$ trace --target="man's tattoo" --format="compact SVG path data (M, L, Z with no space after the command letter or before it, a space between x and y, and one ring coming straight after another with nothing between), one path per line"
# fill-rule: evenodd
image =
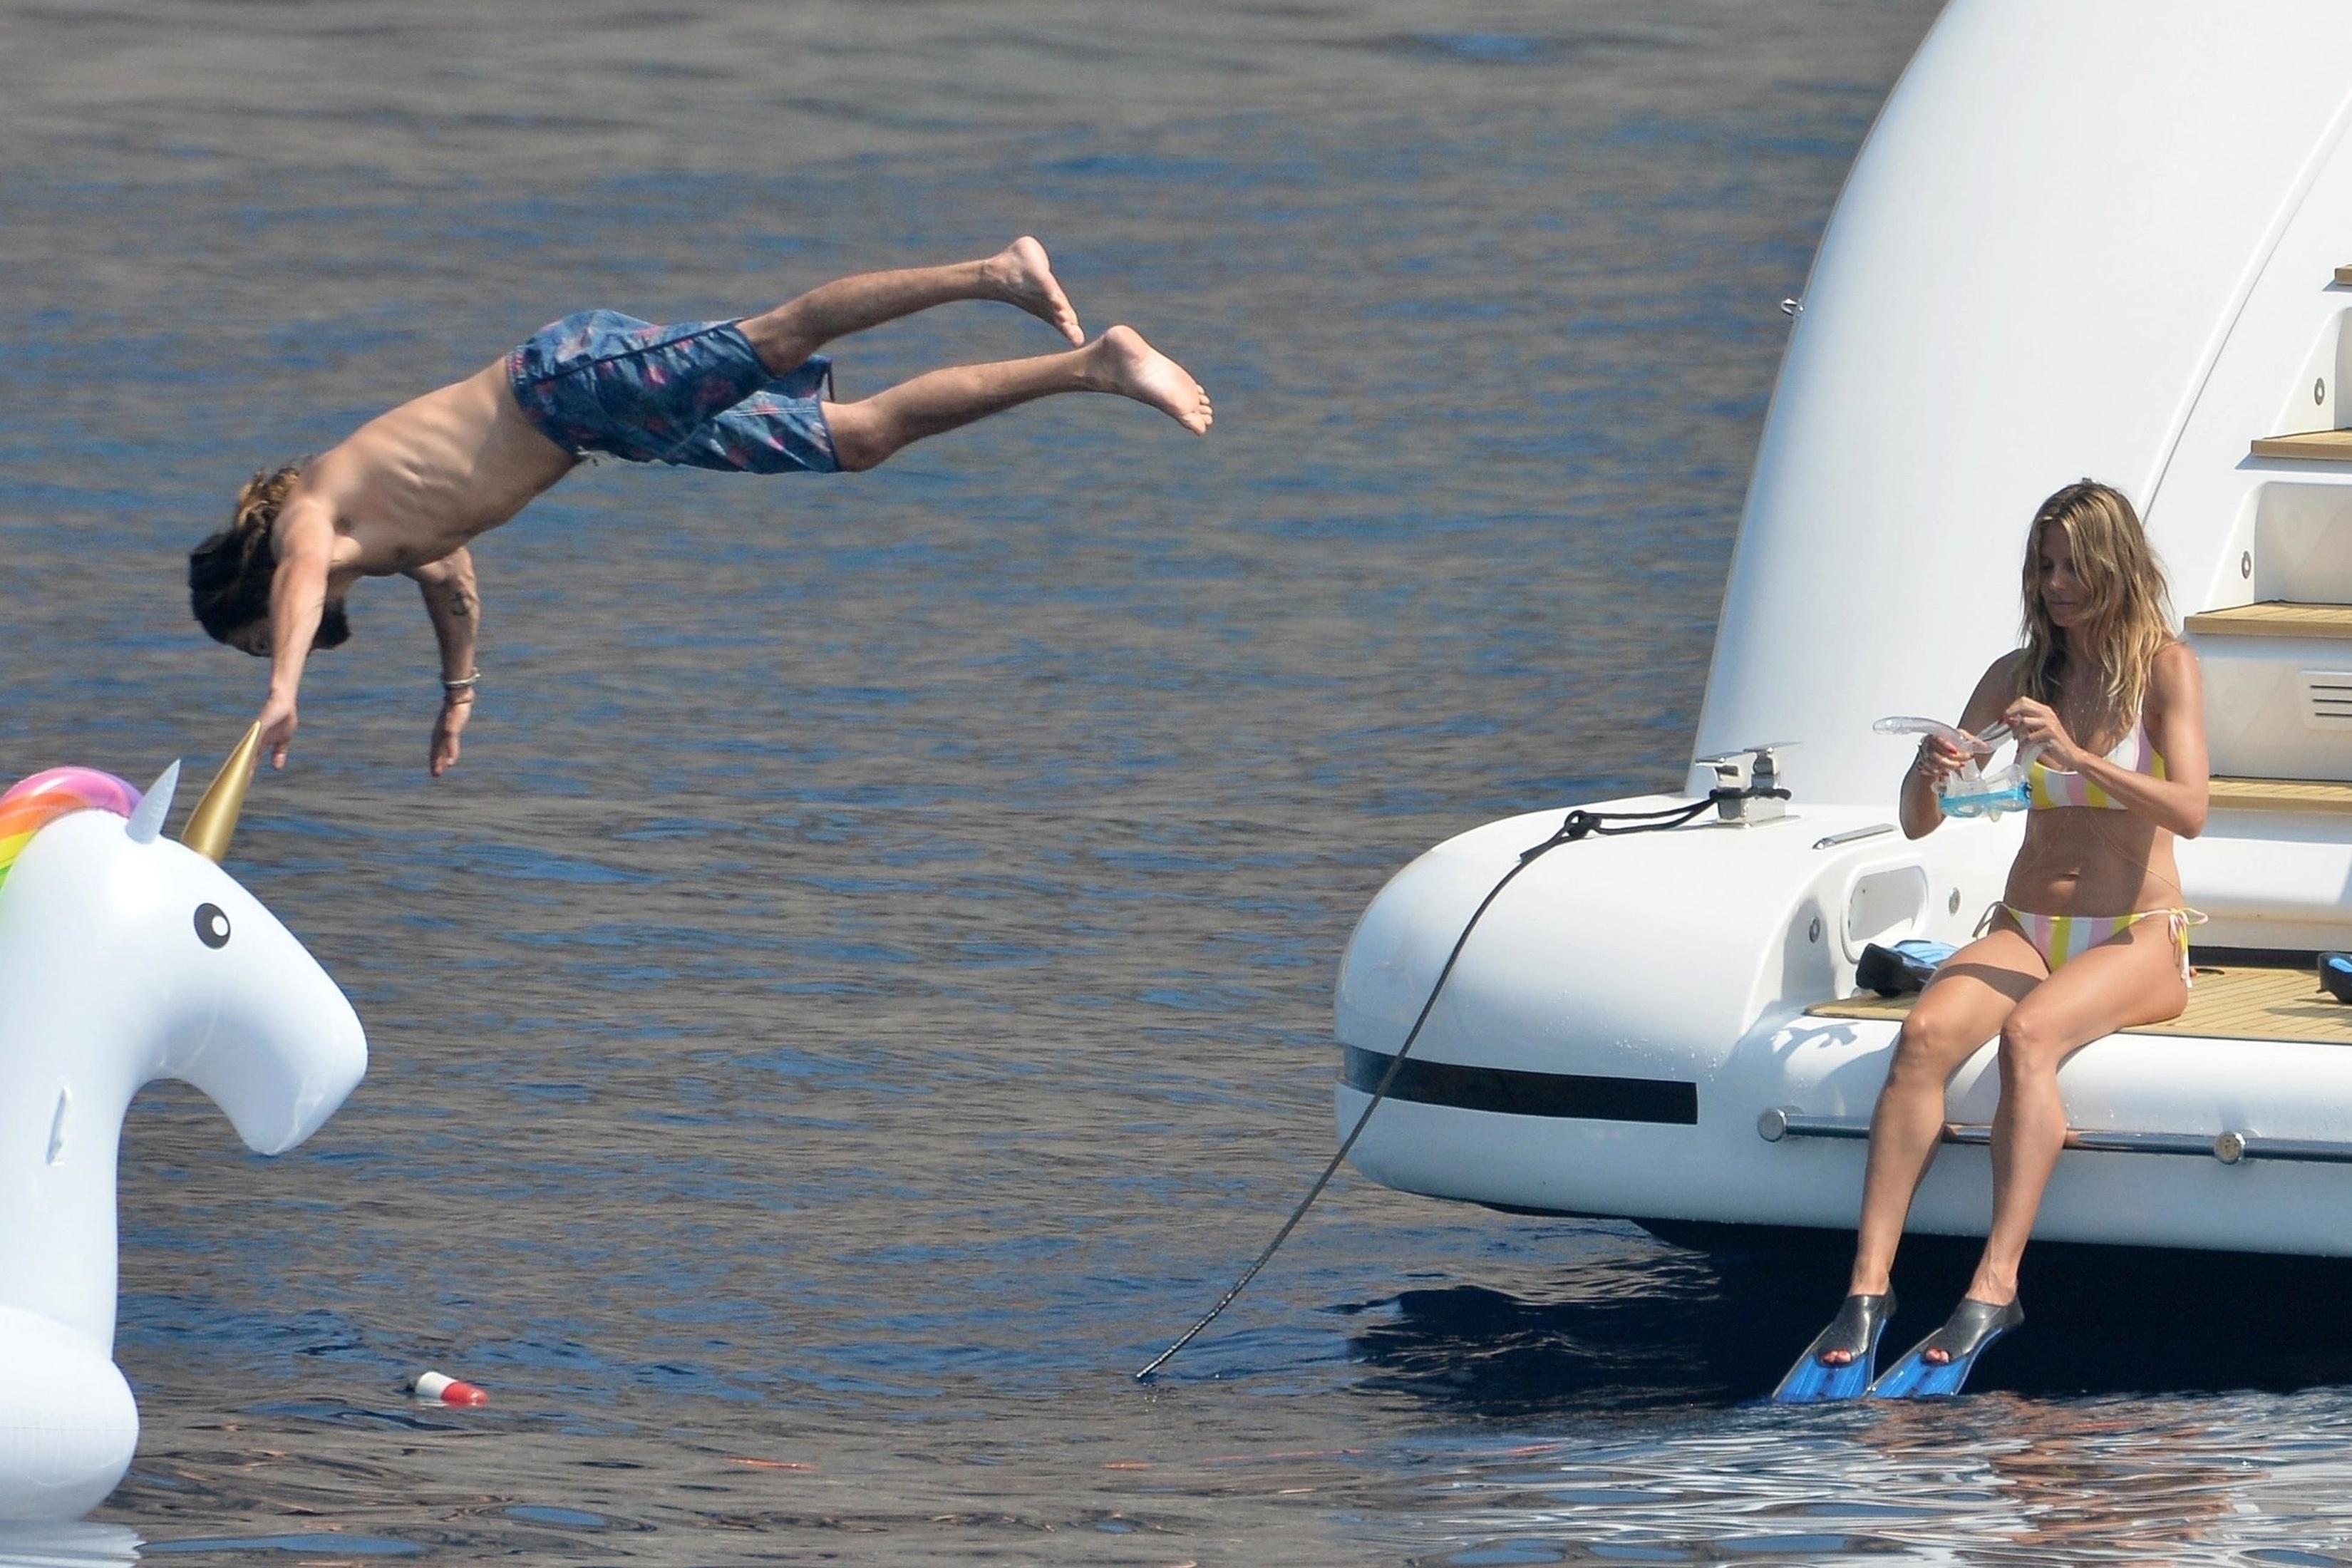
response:
M468 616L471 612L470 603L462 592L452 594L449 602L449 612L454 617L462 618Z

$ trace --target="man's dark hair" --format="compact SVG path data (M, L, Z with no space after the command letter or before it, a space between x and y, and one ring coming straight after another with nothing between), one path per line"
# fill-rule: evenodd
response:
M194 614L211 637L226 644L236 632L268 615L277 561L272 536L278 511L303 467L299 461L270 470L258 470L240 490L231 525L207 537L190 552L188 580ZM329 649L348 641L350 629L342 604L332 601L326 605L313 647Z

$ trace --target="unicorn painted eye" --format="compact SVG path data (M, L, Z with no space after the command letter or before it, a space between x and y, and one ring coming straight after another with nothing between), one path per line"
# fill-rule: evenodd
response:
M216 905L207 902L197 907L194 918L194 930L199 939L209 948L216 950L225 947L230 939L231 930L229 920L224 911Z

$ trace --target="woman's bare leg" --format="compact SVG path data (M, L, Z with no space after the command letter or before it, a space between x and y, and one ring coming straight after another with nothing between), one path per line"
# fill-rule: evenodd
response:
M2179 946L2162 917L2135 923L2124 935L2071 960L2014 1010L2000 1032L2000 1102L1992 1129L1993 1215L1986 1247L1966 1295L2000 1305L2016 1297L2018 1270L2044 1190L2063 1146L2067 1121L2056 1081L2059 1066L2076 1049L2119 1028L2172 1018L2185 1008L2189 994L2179 971Z
M824 413L840 468L850 472L873 468L907 445L1034 399L1062 393L1094 392L1119 395L1160 409L1196 434L1204 433L1213 418L1208 396L1191 375L1127 327L1116 325L1087 348L1030 359L953 367L927 373L856 403L825 405Z
M2035 948L2006 922L1948 959L1906 1018L1874 1115L1850 1293L1884 1293L1915 1191L1935 1157L1945 1122L1947 1086L1953 1073L2000 1028L2005 1017L2047 973Z
M973 300L1006 301L1041 319L1076 345L1085 342L1076 312L1053 273L1045 250L1034 237L1024 236L992 258L951 265L859 274L826 283L764 313L744 319L740 326L771 372L779 374L799 364L832 340L949 302Z
M1873 1117L1856 1249L1849 1283L1849 1296L1883 1296L1891 1289L1891 1270L1915 1191L1935 1158L1945 1121L1947 1087L1951 1075L1998 1030L2004 1017L2045 973L2038 952L2013 927L2004 924L1948 959L1905 1020ZM1816 1352L1822 1365L1843 1368L1868 1349L1832 1345Z

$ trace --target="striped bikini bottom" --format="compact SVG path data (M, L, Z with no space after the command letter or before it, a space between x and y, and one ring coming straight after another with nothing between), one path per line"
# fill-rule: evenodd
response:
M1997 912L2006 912L2042 955L2053 974L2070 960L2119 936L2141 921L2159 919L2168 922L2168 934L2177 949L2183 983L2192 984L2189 933L2192 927L2206 922L2205 914L2185 908L2151 910L2114 916L2052 915L2025 911L2000 902L1989 910L1978 931L1981 936Z

